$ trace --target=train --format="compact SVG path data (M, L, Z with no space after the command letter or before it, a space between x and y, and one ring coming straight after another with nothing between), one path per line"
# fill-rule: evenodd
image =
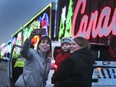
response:
M58 0L57 4L52 2L49 4L44 8L24 25L17 31L11 36L11 40L7 44L2 47L1 53L2 57L6 53L6 49L10 49L8 52L11 53L11 49L12 49L13 45L18 45L22 46L24 42L29 36L32 30L34 29L45 28L46 30L46 35L50 36L53 46L53 50L56 46L60 46L59 42L62 37L76 37L81 36L87 39L91 44L91 48L94 54L95 54L96 60L94 66L93 79L93 83L92 81L93 86L100 86L104 87L111 86L116 86L116 43L116 0ZM39 36L35 36L32 40L34 48L35 46L36 48L37 43L39 40ZM21 49L16 49L13 51L14 57L18 57L20 50ZM54 49L53 52L51 53L54 53ZM11 48L9 48L10 45Z

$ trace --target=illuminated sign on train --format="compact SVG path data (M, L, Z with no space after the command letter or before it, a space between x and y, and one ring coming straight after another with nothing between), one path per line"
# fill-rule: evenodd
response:
M89 16L85 14L84 13L86 9L86 0L78 0L78 1L75 8L74 15L72 21L73 19L72 24L72 34L75 38L75 36L79 36L83 35L84 36L88 39L90 38L90 34L92 34L92 37L95 38L96 38L98 34L99 37L107 36L111 33L114 35L116 35L116 15L115 17L116 13L116 7L114 10L112 17L110 16L111 14L112 9L109 7L108 6L104 7L100 13L99 17L98 14L98 10L97 10L93 12L91 12L90 16ZM81 18L79 29L77 33L75 34L74 34L76 27L75 29L76 21L78 14L83 14L82 19ZM112 21L110 23L109 21L110 17ZM80 13L79 11L80 8Z
M102 5L101 5L102 7L97 6L99 4L98 0L96 0L97 4L96 5L96 7L91 4L96 3L92 1L86 0L68 0L68 3L66 4L63 3L66 1L62 2L60 0L60 4L58 5L62 4L62 6L59 6L60 10L61 10L59 24L59 32L58 39L63 38L61 37L71 36L75 37L78 36L82 36L86 38L87 39L99 37L103 37L103 36L107 37L109 34L116 35L116 7L113 7L113 10L112 8L110 4L111 3L105 2L108 4ZM90 7L93 6L94 8ZM90 5L89 3L91 2L91 3Z

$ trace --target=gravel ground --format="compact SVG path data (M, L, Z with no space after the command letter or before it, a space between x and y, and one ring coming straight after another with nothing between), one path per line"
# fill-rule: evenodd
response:
M8 62L6 61L2 61L1 59L0 64L0 87L8 87L8 82L9 84L8 77L8 69L7 71Z

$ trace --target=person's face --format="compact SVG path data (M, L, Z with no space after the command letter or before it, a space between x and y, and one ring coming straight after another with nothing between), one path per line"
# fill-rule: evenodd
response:
M73 39L70 49L70 53L73 53L81 48Z
M39 47L40 51L45 52L49 51L50 49L50 43L46 40L42 40L39 45Z
M61 47L64 52L66 52L70 50L70 46L72 46L68 43L63 43Z

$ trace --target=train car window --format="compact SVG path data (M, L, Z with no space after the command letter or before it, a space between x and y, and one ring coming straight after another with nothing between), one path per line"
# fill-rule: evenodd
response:
M111 61L112 60L112 56L111 58L109 51L109 46L101 44L91 44L91 49L95 57L95 60L100 61Z

